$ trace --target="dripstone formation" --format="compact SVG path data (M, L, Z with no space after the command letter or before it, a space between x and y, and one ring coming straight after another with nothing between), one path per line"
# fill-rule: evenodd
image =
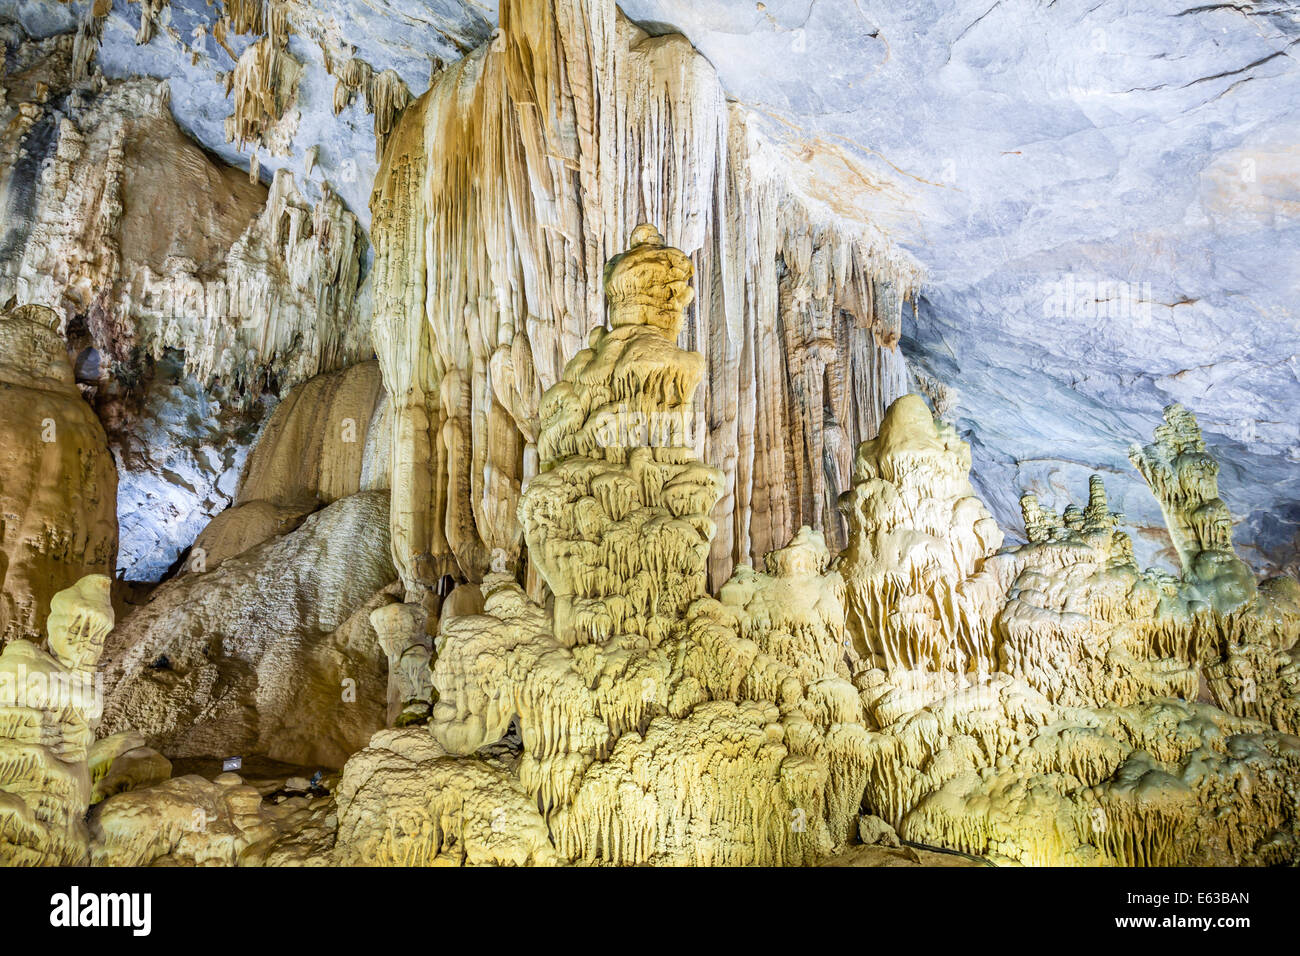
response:
M849 544L836 556L821 531L804 526L756 568L742 564L710 595L708 566L724 472L700 459L693 406L706 364L677 340L692 299L692 261L644 224L605 269L606 315L539 402L538 470L519 496L520 559L499 548L480 582L405 593L387 556L387 492L354 489L377 470L368 447L351 472L328 478L339 498L288 532L257 532L212 570L191 570L132 613L112 637L107 578L92 576L53 598L47 650L19 639L0 656L0 679L22 672L90 677L109 638L107 737L92 746L100 696L69 704L10 679L0 717L0 851L10 863L365 865L795 865L897 861L900 839L1008 863L1097 865L1278 864L1297 859L1298 700L1293 652L1300 637L1300 583L1285 577L1257 584L1233 550L1210 456L1192 415L1171 405L1153 443L1132 453L1168 517L1183 574L1141 570L1100 477L1092 477L1085 502L1055 514L1028 493L1021 498L1027 544L1009 547L970 483L970 448L914 394L892 403L876 436L860 445L841 502ZM288 411L253 457L247 486L292 499L302 491L280 463L283 447L322 447L320 416ZM172 759L239 750L342 768L326 777L173 774ZM279 592L294 599L260 627L226 620L225 599L252 606ZM331 734L305 737L303 721L330 725ZM321 469L297 480L326 494ZM363 392L359 406L379 422L382 409ZM204 636L234 626L217 649Z

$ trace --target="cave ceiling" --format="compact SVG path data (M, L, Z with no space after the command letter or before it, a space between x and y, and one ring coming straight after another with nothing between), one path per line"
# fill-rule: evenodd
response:
M1178 401L1196 413L1223 467L1221 485L1243 554L1258 570L1295 569L1300 512L1300 329L1296 293L1300 286L1300 10L1287 3L1005 3L986 0L886 3L863 0L624 0L624 12L651 32L680 31L713 63L724 86L789 153L806 191L838 213L872 219L925 269L924 289L904 323L902 347L914 373L973 448L975 482L1001 524L1017 534L1019 491L1029 488L1054 507L1080 495L1092 470L1105 472L1112 504L1128 516L1140 559L1169 558L1158 506L1127 459L1129 445L1150 433L1164 405ZM430 74L493 36L497 4L432 0L331 0L288 4L295 28L288 51L306 66L297 95L298 119L285 155L259 154L262 179L284 165L301 177L309 150L317 148L309 194L327 180L368 228L370 187L377 169L373 121L356 102L335 116L325 57L345 52L398 74L416 96L428 87ZM175 0L161 9L153 39L137 45L141 5L114 0L96 61L108 77L146 75L169 80L171 108L180 126L222 160L248 168L249 151L226 141L224 123L230 107L220 78L234 63L210 35L219 8L201 0ZM87 4L2 0L0 14L39 36L75 30ZM226 43L238 55L252 38L232 35Z

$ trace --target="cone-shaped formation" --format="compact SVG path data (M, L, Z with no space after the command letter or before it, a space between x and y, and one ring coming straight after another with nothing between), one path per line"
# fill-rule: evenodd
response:
M839 503L849 520L849 545L839 558L840 569L849 585L848 626L858 650L874 664L892 671L918 669L956 674L993 669L980 600L967 594L967 582L1002 541L1001 531L976 495L969 479L970 451L952 427L934 419L919 395L905 395L890 406L877 437L860 445L855 460L852 488Z
M679 613L705 589L709 544L716 528L708 515L722 492L722 472L698 462L688 442L692 399L704 368L703 356L677 348L675 338L690 297L691 262L678 250L666 248L656 229L643 225L633 233L633 247L611 261L605 277L613 329L595 328L589 345L569 362L559 383L542 397L539 446L542 473L529 483L518 510L531 558L555 595L556 634L567 644L603 643L618 634L636 634L658 645Z

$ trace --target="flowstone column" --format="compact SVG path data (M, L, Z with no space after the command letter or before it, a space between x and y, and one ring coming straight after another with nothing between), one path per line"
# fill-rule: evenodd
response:
M692 399L704 370L704 356L675 346L685 311L693 298L691 261L679 251L668 247L654 226L642 225L633 232L631 249L609 262L605 277L610 328L596 327L584 349L567 364L561 381L542 397L539 443L540 472L525 491L518 508L530 557L555 595L555 632L566 645L604 642L612 633L638 634L658 645L671 623L691 600L704 593L710 544L716 528L709 516L722 491L723 474L698 460L689 440L693 422Z

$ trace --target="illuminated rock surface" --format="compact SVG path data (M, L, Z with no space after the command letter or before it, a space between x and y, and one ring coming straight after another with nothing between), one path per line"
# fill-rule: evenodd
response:
M88 836L84 821L92 796L91 752L101 703L95 692L95 667L113 621L108 577L92 574L54 596L49 612L46 648L22 638L7 644L0 656L0 861L8 865L84 865L88 860Z
M1035 11L942 0L925 9L841 0L798 6L709 0L502 0L498 3L0 0L0 288L5 444L0 480L1 675L98 676L106 696L73 703L11 681L0 731L0 862L156 865L1293 865L1300 790L1296 425L1294 261L1295 18L1286 7L1045 6Z

